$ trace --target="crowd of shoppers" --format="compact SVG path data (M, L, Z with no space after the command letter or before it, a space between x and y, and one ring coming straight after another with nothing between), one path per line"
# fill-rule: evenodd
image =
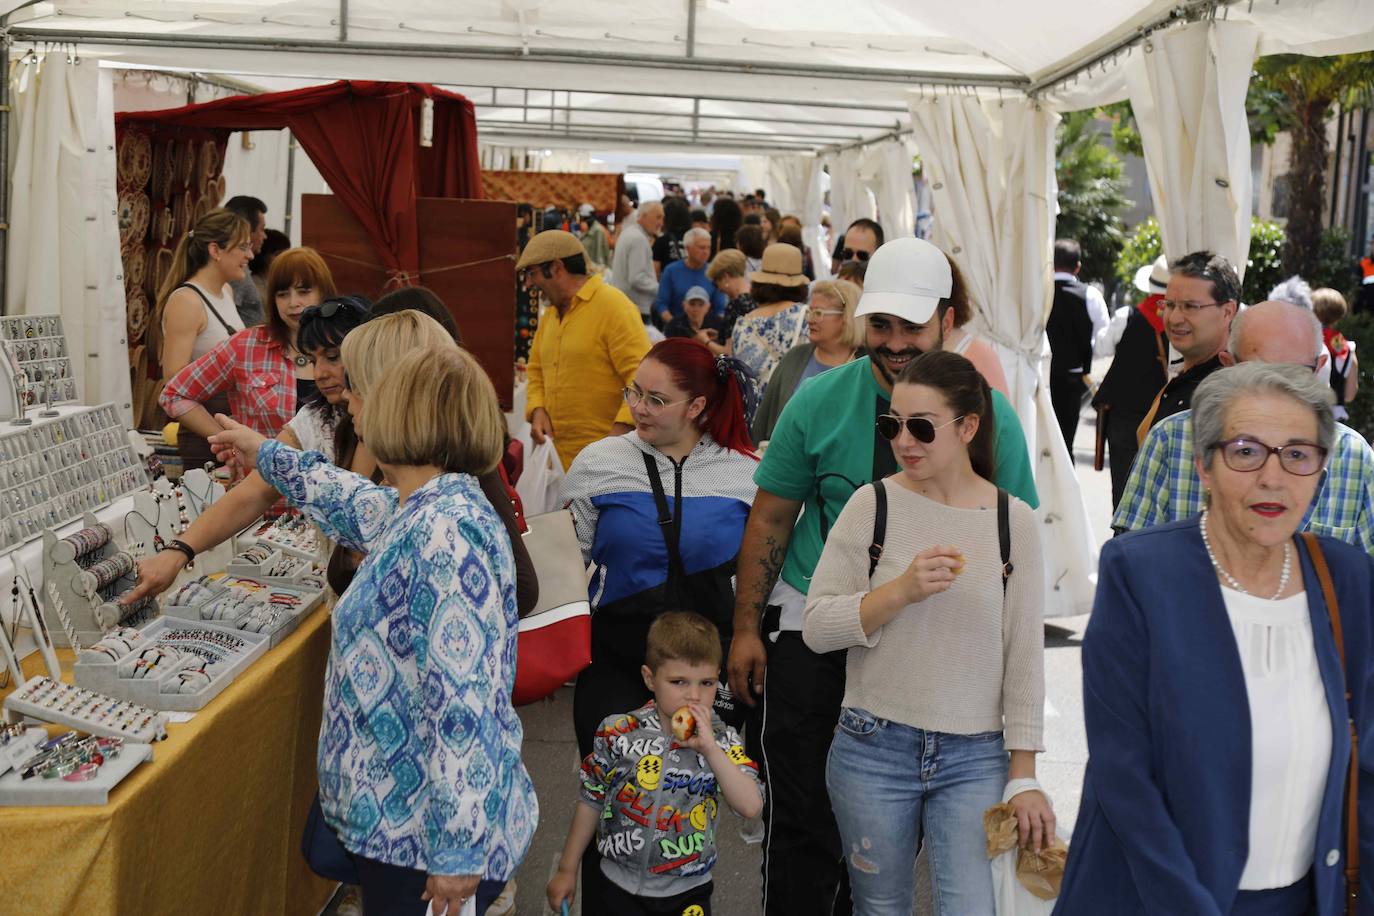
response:
M1035 774L1043 737L1045 564L1031 456L995 350L973 331L978 305L948 252L859 219L838 240L831 279L813 280L796 223L756 195L712 198L704 227L684 200L644 205L616 222L609 283L587 248L603 241L589 223L529 235L516 264L521 285L546 303L530 348L527 412L533 443L552 442L567 472L562 490L590 576L591 664L576 678L571 719L582 761L573 818L545 896L555 909L578 898L584 913L710 913L720 805L763 822L763 914L909 913L916 852L929 845L937 914L995 913L982 815L999 801L1015 812L1020 846L1039 852L1065 832ZM1110 419L1140 416L1099 581L1082 657L1090 763L1057 913L1322 914L1345 912L1345 858L1373 850L1374 765L1368 764L1374 570L1374 449L1332 412L1355 389L1323 368L1354 355L1332 331L1341 309L1320 289L1311 309L1272 300L1241 311L1235 270L1212 252L1194 252L1150 272L1156 310L1132 309L1110 330L1076 277L1076 245L1056 244L1050 387L1069 446L1104 336L1159 383L1146 407ZM268 268L263 326L234 328L233 283L242 280L260 226L230 211L211 212L185 237L158 304L165 410L250 474L166 551L142 561L134 599L166 589L188 563L285 495L352 558L337 587L318 766L323 817L356 862L367 916L473 903L482 914L521 865L539 819L512 700L518 621L539 587L498 467L507 439L491 382L461 344L447 307L425 291L398 291L377 304L337 294L323 260L309 248L281 251ZM404 776L420 782L378 818L366 801ZM355 662L361 652L391 686L378 696ZM425 640L425 654L396 649L402 640Z

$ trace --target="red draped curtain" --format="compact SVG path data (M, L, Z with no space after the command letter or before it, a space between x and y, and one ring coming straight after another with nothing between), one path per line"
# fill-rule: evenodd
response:
M116 117L117 130L139 123L154 131L160 126L198 127L216 131L290 129L342 205L355 216L370 238L392 285L411 285L420 283L416 197L482 198L474 104L462 96L425 84L356 81L341 81L327 85L286 92L228 98L167 110L119 113ZM421 147L421 112L426 98L433 102L432 147Z

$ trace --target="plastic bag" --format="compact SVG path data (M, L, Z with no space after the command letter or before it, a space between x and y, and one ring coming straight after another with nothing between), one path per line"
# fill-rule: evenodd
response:
M527 517L555 511L563 508L562 485L565 473L551 437L546 437L544 443L533 445L525 460L525 467L516 485L516 489Z
M1039 853L1017 848L1017 819L1010 804L998 804L987 809L983 818L994 888L995 910L997 916L1050 916L1060 889L1067 857L1067 846L1060 840Z

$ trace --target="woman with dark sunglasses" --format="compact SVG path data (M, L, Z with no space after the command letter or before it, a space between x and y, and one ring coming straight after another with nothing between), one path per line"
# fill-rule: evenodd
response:
M349 296L330 299L301 311L295 346L312 361L315 391L276 437L293 448L322 452L327 459L366 476L375 471L376 463L364 447L348 448L341 454L336 448L336 430L347 417L344 377L340 354L343 338L368 317L369 304L365 298ZM253 471L196 519L186 531L163 550L139 561L137 584L122 600L128 604L165 591L198 553L212 549L254 521L280 500L281 494Z
M1328 536L1298 535L1314 501L1336 433L1332 390L1305 366L1248 361L1210 374L1192 394L1190 423L1206 508L1196 517L1121 535L1102 549L1097 592L1082 651L1084 708L1089 754L1082 799L1056 915L1192 913L1201 916L1326 916L1374 912L1374 883L1356 857L1374 858L1374 715L1374 563L1366 552ZM1356 900L1347 897L1352 869L1359 874Z
M1043 749L1043 567L1039 532L1030 508L995 486L992 399L986 382L966 357L934 350L912 360L895 380L890 414L878 418L877 433L890 442L900 471L856 492L832 526L808 593L802 637L815 653L847 650L845 697L827 761L827 784L849 872L856 914L910 913L915 855L929 840L936 914L993 916L994 898L982 816L988 807L1009 801L1017 813L1022 846L1040 850L1056 836L1054 814L1035 778L1035 755Z

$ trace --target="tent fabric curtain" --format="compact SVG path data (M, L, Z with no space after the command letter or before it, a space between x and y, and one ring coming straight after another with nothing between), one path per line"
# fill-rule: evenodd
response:
M1250 23L1211 20L1191 24L1159 34L1127 65L1127 85L1143 145L1151 195L1164 250L1171 260L1195 250L1210 249L1226 257L1243 277L1249 251L1251 214L1251 146L1244 104L1260 31Z
M1006 368L1013 406L1021 420L1035 465L1045 533L1047 615L1083 614L1091 607L1097 549L1071 460L1058 429L1040 370L1046 352L1044 325L1052 273L1051 246L1055 215L1054 137L1059 115L1029 100L990 101L967 97L928 97L910 101L913 131L939 215L934 223L933 242L955 259L969 288L978 333L993 343Z
M365 229L394 285L420 283L416 197L423 196L478 198L482 197L474 105L462 96L422 84L344 81L299 90L253 96L238 96L175 109L119 114L116 123L198 127L219 130L291 130L335 195ZM433 102L433 147L420 146L421 109L427 99Z
M866 147L863 152L861 173L876 202L877 214L886 239L910 237L915 234L916 215L911 152L904 141L894 139Z
M117 212L111 73L92 60L68 61L64 53L43 56L41 63L25 62L11 68L11 97L13 101L11 226L18 227L7 234L5 314L60 314L83 404L114 403L128 424L132 424L122 268Z
M828 167L831 178L831 201L832 235L836 242L841 241L848 226L856 220L862 218L875 219L877 215L875 199L864 184L861 174L862 149L851 149L827 156L824 161Z
M802 155L770 156L768 172L768 183L772 196L770 202L784 214L796 215L801 221L803 240L810 252L818 278L829 276L831 257L822 241L820 223L824 208L821 161L817 156Z

